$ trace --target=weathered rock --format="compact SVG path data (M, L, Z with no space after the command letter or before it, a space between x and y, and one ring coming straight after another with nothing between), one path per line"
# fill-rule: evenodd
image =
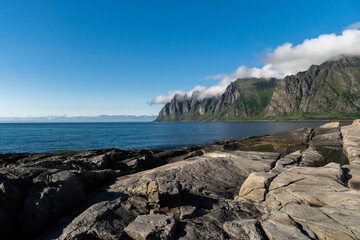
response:
M360 205L360 192L352 190L346 187L345 182L345 175L339 165L334 163L331 163L323 167L314 168L306 167L295 167L283 172L279 175L271 182L264 206L268 207L271 213L280 211L290 217L293 222L302 226L302 231L308 236L315 236L320 239L357 239L360 235L360 214L352 212ZM266 223L262 224L265 231L269 237ZM266 221L273 220L271 216Z
M183 194L188 195L203 196L213 198L222 198L233 199L238 192L247 175L255 171L268 171L280 155L276 153L267 153L245 152L240 152L226 153L214 152L189 160L178 162L140 173L124 177L120 177L112 187L120 191L133 195L145 196L154 207L164 206L170 202L173 208L178 205ZM219 176L223 176L219 180Z
M158 214L151 214L147 215L140 215L124 229L127 235L136 240L157 239L173 239L175 235L176 227L176 220L169 216Z
M99 202L95 201L84 211L78 215L78 216L65 226L54 233L54 234L42 237L42 239L62 239L66 240L75 239L86 239L90 238L101 239L121 239L124 235L124 231L125 227L139 215L145 213L143 204L132 200L125 201L122 195L109 195L109 197L101 196L100 199L103 198L108 199Z
M23 190L15 185L9 182L5 181L0 181L0 239L9 239L12 237L16 237L12 232L17 230L16 221L18 215L23 203L23 199L25 194Z
M192 218L197 216L197 208L192 206L181 206L180 209L180 220Z
M237 220L229 222L226 222L223 227L224 231L229 235L235 239L244 240L244 239L255 240L261 240L265 239L263 235L259 221L256 219L247 219L243 220Z
M320 128L339 128L339 122L331 122L324 124L319 127Z
M201 215L195 218L183 220L180 224L179 235L178 233L179 239L237 239L232 237L224 230L224 226L226 222L229 222L239 220L253 219L260 216L260 212L252 203L244 201L245 202L239 202L231 200L221 200L210 209L204 209ZM244 230L248 229L251 230L250 222L249 224L244 224ZM245 235L242 236L247 239Z
M184 159L187 159L199 156L204 155L205 152L202 150L198 150L196 151L195 151L190 154Z
M276 201L283 206L290 202L297 202L303 204L322 206L330 204L334 201L338 201L342 197L346 198L346 191L347 189L344 182L345 178L344 174L339 165L335 163L331 163L323 167L316 168L304 167L296 167L288 169L277 176L271 183L269 187L269 191L266 201Z
M297 151L290 154L289 154L282 158L278 160L275 166L272 170L271 172L274 173L278 174L286 170L287 169L297 166L298 166L299 162L301 161L302 151Z
M302 155L301 161L299 165L301 167L313 167L321 165L321 160L323 160L323 156L314 148L313 147L309 147Z
M297 239L306 240L311 239L303 233L301 231L297 225L295 221L294 221L287 215L282 212L273 209L268 219L261 221L261 225L268 239L273 240L280 240Z
M313 147L326 147L336 149L341 149L342 147L342 141L339 128L319 128L315 130L314 135L311 140L310 146Z
M344 165L343 168L345 172L345 175L348 185L349 188L356 189L360 190L360 165Z
M304 230L310 235L314 235L321 239L358 239L360 235L359 226L360 214L356 213L350 215L349 209L340 209L344 205L341 203L335 205L316 208L308 205L301 205L294 203L288 203L282 210L285 214L290 215L292 219L305 228ZM356 204L351 204L352 208L351 211L353 211L359 207L359 200ZM344 204L347 206L350 206L348 204Z
M79 176L74 173L69 171L49 170L49 171L39 175L33 180L33 184L25 201L23 209L20 216L21 227L23 234L31 234L51 224L54 220L63 216L68 213L78 205L85 197L85 192L80 180Z
M297 145L298 144L307 144L310 139L310 136L312 132L312 129L310 128L301 128L297 129L281 132L275 134L271 136L268 137L271 139L276 139L276 142L280 143Z
M354 125L345 126L341 128L341 132L343 137L343 147L346 154L349 160L350 164L360 164L360 124L352 124Z
M239 192L239 196L234 199L239 199L243 198L257 202L263 201L268 191L268 187L271 181L275 178L276 174L272 173L262 172L252 172L248 177L241 187Z
M103 170L83 171L81 171L78 173L81 178L82 182L82 185L86 191L93 189L108 181L112 179L119 174L119 175L121 174L111 169L105 169Z

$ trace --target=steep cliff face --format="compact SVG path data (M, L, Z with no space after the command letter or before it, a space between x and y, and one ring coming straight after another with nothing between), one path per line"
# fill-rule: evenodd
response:
M275 91L269 104L266 108L266 112L265 117L270 117L287 116L290 118L296 118L302 115L309 117L331 117L352 115L360 112L360 57L349 57L343 56L337 60L330 60L318 66L313 65L307 71L298 73L298 74L285 77L279 84Z
M306 71L293 75L288 76L281 80L273 79L268 80L255 78L239 79L229 85L226 90L221 96L202 99L197 98L199 93L184 97L175 96L170 103L166 104L160 112L156 121L206 121L229 120L274 119L329 119L333 118L342 119L358 117L360 114L360 56L339 56L320 65L313 65Z
M192 96L185 95L184 97L176 96L172 99L170 103L166 104L160 112L156 121L204 121L227 120L233 120L243 118L250 118L265 114L264 109L268 104L277 84L278 79L265 79L249 78L247 79L239 79L229 85L226 90L221 96L202 99L199 99L198 92L194 92Z

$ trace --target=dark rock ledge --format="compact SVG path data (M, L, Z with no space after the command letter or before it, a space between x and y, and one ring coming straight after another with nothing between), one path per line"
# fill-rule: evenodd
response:
M190 239L360 239L360 122L356 119L352 125L339 128L338 123L327 124L317 129L297 129L268 136L254 137L238 140L219 142L217 146L194 147L173 151L157 151L145 150L127 151L109 149L33 154L0 154L0 239Z

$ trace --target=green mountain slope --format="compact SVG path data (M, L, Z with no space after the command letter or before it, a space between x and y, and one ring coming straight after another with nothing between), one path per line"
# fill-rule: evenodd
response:
M317 119L321 118L328 119L334 118L341 119L359 117L360 109L360 57L341 56L339 60L330 60L318 66L313 65L307 71L298 73L298 74L285 77L279 84L275 91L269 104L266 109L265 117L269 119Z
M269 119L271 120L282 119L352 119L360 116L360 56L339 56L336 60L332 59L318 66L314 65L310 67L307 71L301 72L295 75L288 76L281 80L273 79L268 80L255 78L239 79L230 84L221 96L202 99L197 98L199 93L183 97L175 96L170 103L166 104L160 112L156 121L213 121Z

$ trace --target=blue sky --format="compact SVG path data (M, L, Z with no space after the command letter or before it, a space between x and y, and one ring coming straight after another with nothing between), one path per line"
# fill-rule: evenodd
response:
M287 42L297 45L310 38L315 38L322 34L341 34L345 27L360 21L360 4L358 0L338 1L144 1L0 1L0 117L44 116L49 115L67 115L71 116L108 114L112 115L129 114L139 115L148 114L157 114L163 105L150 105L152 98L177 89L188 91L197 85L208 86L216 84L215 80L205 80L206 76L222 73L230 74L242 64L251 67L260 65L266 53Z

